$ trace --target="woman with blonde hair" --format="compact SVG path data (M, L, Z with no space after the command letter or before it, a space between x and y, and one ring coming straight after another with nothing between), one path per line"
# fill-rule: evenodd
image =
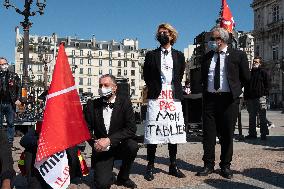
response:
M168 144L169 155L170 159L169 174L179 178L184 178L185 176L179 169L176 162L177 146L178 143L186 143L186 134L181 102L183 98L183 91L181 82L183 77L185 66L185 59L183 53L172 48L177 39L178 34L174 27L167 23L159 24L156 34L156 40L160 43L160 47L147 53L145 59L143 70L144 79L148 90L147 95L148 104L145 125L144 143L147 144L147 156L148 164L144 178L149 181L154 179L153 171L154 169L154 163L157 144Z

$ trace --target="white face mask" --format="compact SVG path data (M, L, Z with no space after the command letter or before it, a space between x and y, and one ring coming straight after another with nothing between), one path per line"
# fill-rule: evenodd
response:
M208 41L208 45L207 43L208 47L209 50L216 51L218 49L218 45L216 41Z
M102 97L108 97L112 95L112 91L111 87L107 88L101 87L103 88L99 88L98 91L99 95Z
M9 66L7 65L9 64L3 64L5 65L0 65L0 70L3 71L7 71Z

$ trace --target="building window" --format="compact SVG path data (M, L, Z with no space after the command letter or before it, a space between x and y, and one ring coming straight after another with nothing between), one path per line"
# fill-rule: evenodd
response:
M90 86L91 86L91 78L88 78L88 82L87 85Z
M121 57L121 53L118 53L118 57Z
M79 85L83 85L83 78L79 78Z
M38 72L42 72L42 68L43 66L42 65L38 65Z
M99 75L102 75L102 70L99 70Z
M109 74L112 74L112 69L109 69Z
M91 68L88 68L88 74L91 75Z
M37 77L38 81L42 81L42 75L38 75Z
M124 67L127 67L127 61L124 61Z
M99 56L102 56L102 52L100 50L99 52Z
M121 69L118 69L117 76L121 76Z
M255 51L255 56L259 56L260 48L259 46L256 46Z
M135 61L132 61L132 65L130 66L135 67Z
M91 59L88 59L88 64L91 65Z
M273 22L275 22L279 21L279 7L280 6L276 5L274 7L273 5L272 12L272 18Z
M127 53L124 53L124 57L126 58L127 57Z
M89 88L87 89L90 94L91 92L91 88Z
M75 50L72 50L72 55L75 55Z
M135 79L131 79L131 86L134 87L135 87Z
M88 55L90 56L91 55L91 51L88 51Z
M121 61L118 61L118 67L121 67Z
M82 94L83 92L83 88L79 88L79 94Z
M32 65L28 65L28 71L32 71Z
M83 65L83 59L81 57L80 62L80 64Z
M111 59L112 55L112 51L109 51L109 56Z
M102 66L102 60L100 58L99 62L99 66Z
M273 60L278 60L278 54L279 50L278 52L278 47L272 47L272 54L273 58L272 56Z
M135 96L135 89L131 89L131 96Z
M132 52L131 54L131 58L134 58L134 54Z
M74 67L72 67L72 73L75 73L76 68Z
M83 74L83 68L80 68L80 72L78 73Z
M112 60L109 60L109 66L113 67L112 66Z
M23 71L23 63L20 63L20 71Z
M72 58L72 65L75 65L75 58Z
M83 50L80 50L80 56L83 56Z
M135 70L131 70L131 76L135 76Z
M124 70L124 76L127 76L127 70Z

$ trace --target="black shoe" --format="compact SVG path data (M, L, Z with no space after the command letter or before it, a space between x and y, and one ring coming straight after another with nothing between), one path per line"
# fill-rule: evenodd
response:
M231 179L233 176L233 174L231 170L229 169L231 168L221 168L221 176L225 177L223 178Z
M245 139L257 139L257 136L255 135L249 135L245 136Z
M208 176L208 175L213 173L214 172L214 168L208 167L210 166L205 166L202 171L198 172L197 172L196 176Z
M181 178L185 178L186 177L179 169L176 164L171 164L169 167L169 175L176 176L174 177Z
M148 181L152 181L154 178L153 172L154 168L154 165L149 165L148 163L147 167L146 172L144 176L144 180L145 179Z
M137 185L130 179L125 180L121 179L119 179L116 181L116 185L121 186L123 186L127 188L137 188Z
M261 140L266 140L267 139L266 135L261 135Z

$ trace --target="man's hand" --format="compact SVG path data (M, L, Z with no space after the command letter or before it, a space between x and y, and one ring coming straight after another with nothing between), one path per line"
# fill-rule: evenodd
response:
M101 138L97 140L95 140L95 146L94 144L95 149L97 152L101 152L107 149L108 146L110 146L110 139L108 138Z
M14 103L18 106L21 105L21 101L18 100Z
M10 179L4 179L2 183L2 185L1 189L11 189L11 183Z

